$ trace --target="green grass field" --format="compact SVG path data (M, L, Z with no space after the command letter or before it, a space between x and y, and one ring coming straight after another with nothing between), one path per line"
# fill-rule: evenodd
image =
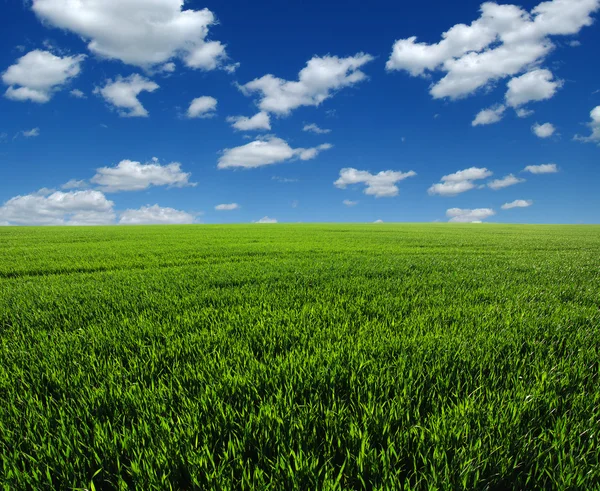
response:
M394 489L419 490L600 489L600 226L413 225L287 225L66 228L0 228L0 481L5 489L269 489L273 490Z

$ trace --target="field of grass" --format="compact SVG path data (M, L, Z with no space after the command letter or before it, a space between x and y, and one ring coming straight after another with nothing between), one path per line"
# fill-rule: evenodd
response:
M458 489L600 489L600 226L417 225L365 225L288 225L59 228L0 228L0 481L4 489L248 489L294 490L375 489L437 490Z

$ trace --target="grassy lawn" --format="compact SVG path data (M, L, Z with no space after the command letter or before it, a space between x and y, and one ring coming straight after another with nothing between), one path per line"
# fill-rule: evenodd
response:
M328 489L600 489L600 226L537 226L457 224L279 225L32 228L0 227L0 481L5 489Z

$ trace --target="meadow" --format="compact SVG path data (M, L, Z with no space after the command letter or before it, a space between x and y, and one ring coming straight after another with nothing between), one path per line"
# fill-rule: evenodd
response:
M482 224L254 225L242 226L175 226L39 228L0 227L0 482L5 490L46 489L207 489L284 490L391 489L420 490L600 489L600 226L527 226Z

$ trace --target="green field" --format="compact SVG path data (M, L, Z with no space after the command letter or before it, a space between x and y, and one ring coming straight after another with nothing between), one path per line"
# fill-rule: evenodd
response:
M60 228L0 228L0 481L5 489L253 489L289 490L377 489L436 490L459 489L600 489L600 226L511 226L486 224L372 225L289 225Z

